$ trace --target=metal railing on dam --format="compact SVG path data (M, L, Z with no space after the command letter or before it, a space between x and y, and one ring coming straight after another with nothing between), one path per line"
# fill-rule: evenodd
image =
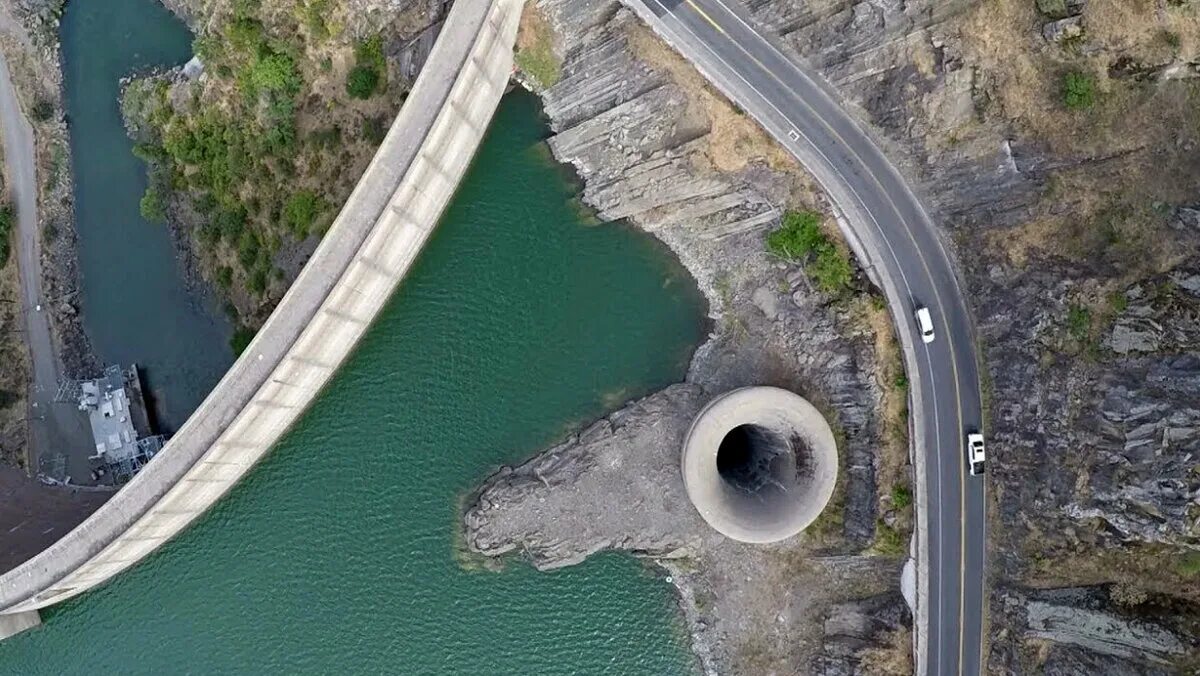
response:
M523 0L456 0L440 35L399 116L320 246L251 344L197 410L154 460L87 520L37 556L0 577L0 618L41 608L87 591L140 561L204 513L261 459L307 408L366 331L418 255L463 176L508 83L513 63L513 49Z

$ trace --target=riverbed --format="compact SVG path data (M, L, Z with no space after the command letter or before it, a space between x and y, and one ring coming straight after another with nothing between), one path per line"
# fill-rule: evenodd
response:
M620 224L595 225L578 207L575 188L541 143L547 132L533 96L517 92L506 97L472 168L426 250L358 349L306 416L265 461L209 514L151 558L103 587L44 612L44 626L0 644L0 665L17 674L196 673L683 674L694 669L669 583L627 555L601 555L577 567L543 575L515 560L500 574L463 566L457 534L460 500L499 464L518 461L623 402L683 378L690 355L705 333L704 304L687 272L652 238ZM74 0L67 12L97 4L102 0ZM139 0L145 12L158 5Z

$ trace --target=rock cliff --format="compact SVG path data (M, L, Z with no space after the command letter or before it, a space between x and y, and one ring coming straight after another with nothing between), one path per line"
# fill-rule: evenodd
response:
M814 660L822 642L821 607L866 589L896 592L900 551L894 543L881 557L853 555L878 539L881 516L879 494L906 480L906 446L900 444L897 457L882 461L886 403L896 391L878 377L883 362L893 369L895 357L881 309L859 272L845 291L825 293L805 274L804 265L769 255L764 239L786 209L821 207L823 200L797 165L617 3L551 0L537 6L553 27L563 57L559 80L540 92L554 134L547 140L556 158L574 165L583 182L583 198L605 220L628 219L668 244L694 276L709 300L715 330L693 359L685 381L625 407L516 468L501 469L469 500L464 519L468 549L491 557L518 551L540 569L572 564L601 549L620 549L656 558L672 572L701 662L708 673L768 673ZM682 441L693 416L713 395L744 385L766 383L794 389L818 405L839 431L843 464L838 498L804 538L760 549L731 542L707 528L687 499L677 465Z

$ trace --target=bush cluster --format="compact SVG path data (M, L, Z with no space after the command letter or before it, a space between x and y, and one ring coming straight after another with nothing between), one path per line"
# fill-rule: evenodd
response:
M820 290L835 297L848 290L853 280L853 269L849 259L824 232L821 227L822 217L819 213L808 211L789 211L784 214L781 227L768 235L766 244L769 251L777 256L791 261L806 262L805 269Z

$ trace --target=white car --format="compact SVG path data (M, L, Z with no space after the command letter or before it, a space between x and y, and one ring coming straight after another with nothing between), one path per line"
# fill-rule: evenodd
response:
M983 435L979 433L968 433L966 437L966 452L971 476L978 476L984 474L985 470L986 459L984 441Z
M933 343L935 336L930 310L924 306L919 306L915 312L915 316L918 327L921 332L921 336L924 343Z

